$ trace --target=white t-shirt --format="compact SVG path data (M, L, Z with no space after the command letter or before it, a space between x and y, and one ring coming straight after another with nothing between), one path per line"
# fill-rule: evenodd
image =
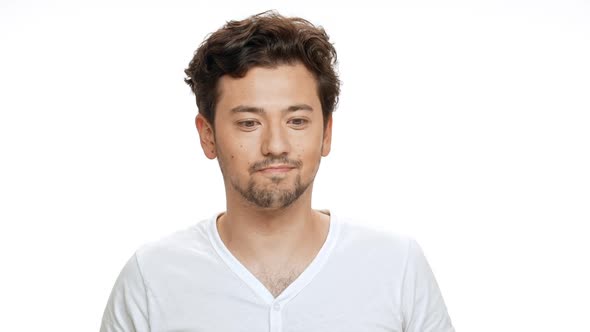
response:
M141 247L125 265L114 286L103 315L101 332L128 331L263 332L375 332L379 331L412 332L455 332L437 283L421 249L414 239L396 234L377 231L349 220L340 219L331 212L329 233L324 244L312 262L277 298L231 254L222 241L217 230L216 220L219 212L210 218L158 241Z

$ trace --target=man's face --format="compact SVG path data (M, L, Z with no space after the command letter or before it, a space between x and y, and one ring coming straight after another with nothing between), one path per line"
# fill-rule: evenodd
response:
M331 139L331 117L324 133L321 104L317 92L317 83L313 75L304 65L298 63L294 65L280 65L274 68L255 67L249 70L245 77L236 79L224 75L220 80L218 88L220 93L216 110L214 144L208 145L203 141L206 124L197 123L206 155L210 158L217 158L225 181L227 194L242 198L249 203L261 208L280 209L289 206L311 187L319 166L321 157L329 154Z

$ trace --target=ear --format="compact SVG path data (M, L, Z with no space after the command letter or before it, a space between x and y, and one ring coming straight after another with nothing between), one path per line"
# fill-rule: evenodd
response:
M322 156L325 157L329 154L331 149L332 129L332 116L330 113L328 121L326 124L326 128L324 131L323 141L322 148Z
M195 123L200 137L200 141L203 151L207 158L211 159L215 159L217 157L215 143L215 137L213 127L207 120L206 118L199 113L195 119Z

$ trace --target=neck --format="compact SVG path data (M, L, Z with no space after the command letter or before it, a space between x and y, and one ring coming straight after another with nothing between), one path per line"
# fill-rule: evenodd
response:
M308 190L289 206L281 209L262 209L243 202L227 200L227 211L220 216L217 221L218 230L222 240L230 251L245 260L282 260L286 257L290 257L310 246L317 246L318 241L322 243L329 227L329 217L311 208L311 190Z

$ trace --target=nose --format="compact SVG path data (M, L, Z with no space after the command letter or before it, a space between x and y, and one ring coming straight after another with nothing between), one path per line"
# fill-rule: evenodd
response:
M266 127L266 129L264 132L262 141L261 150L262 154L266 156L269 155L273 155L277 156L286 155L289 153L290 147L289 141L287 136L286 129L278 125L271 125Z

